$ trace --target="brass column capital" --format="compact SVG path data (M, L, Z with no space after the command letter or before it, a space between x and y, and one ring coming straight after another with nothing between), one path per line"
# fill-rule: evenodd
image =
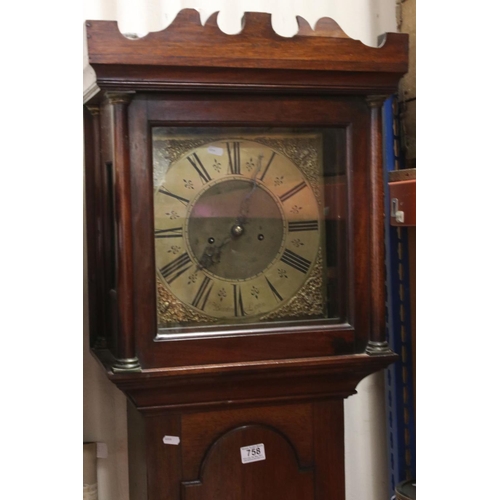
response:
M98 105L86 105L86 107L93 117L100 114L100 106Z
M126 91L122 92L106 92L105 96L109 103L113 105L118 104L127 104L127 105L131 102L132 98L135 93L134 91Z
M381 108L388 97L389 96L381 95L370 95L366 97L366 101L369 107L372 108Z

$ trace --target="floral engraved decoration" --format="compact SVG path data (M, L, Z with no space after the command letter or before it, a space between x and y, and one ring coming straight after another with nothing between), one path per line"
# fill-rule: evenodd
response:
M246 162L246 167L249 172L255 167L255 164L252 157L251 159L250 157L249 161Z
M167 253L171 253L175 255L178 254L181 249L181 247L176 245L172 245L168 251L167 252Z
M188 281L188 285L195 283L197 283L196 282L198 278L198 274L199 273L195 272L190 275L189 274Z
M279 277L283 279L284 278L288 278L288 276L286 270L282 269L278 269L278 273Z
M174 220L179 218L180 217L178 213L174 210L170 211L172 212L166 212L166 215L168 215L170 219Z
M220 173L221 167L221 163L216 159L214 159L213 169L218 173Z

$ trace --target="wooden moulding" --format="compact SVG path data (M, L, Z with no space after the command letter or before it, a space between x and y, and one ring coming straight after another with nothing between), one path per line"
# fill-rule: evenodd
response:
M348 38L333 21L322 20L313 31L305 20L299 18L299 32L291 38L280 37L272 30L270 13L245 13L243 30L238 35L226 35L217 26L217 12L202 27L198 11L186 9L180 12L175 20L163 31L150 33L143 38L130 39L120 33L116 21L86 21L89 64L96 71L98 87L109 90L191 90L298 91L310 89L325 92L357 94L378 93L387 94L395 91L399 80L408 69L408 35L389 33L383 46L379 48L368 47L359 41Z
M222 406L242 406L251 405L258 401L269 404L280 404L289 401L324 399L332 397L347 397L355 393L357 384L368 374L381 370L398 359L394 353L377 356L371 356L364 354L283 360L246 363L229 363L214 365L196 366L162 369L145 369L140 373L113 373L110 367L113 361L111 357L106 358L106 352L94 353L107 370L108 376L118 388L125 392L137 408L146 413L162 412L167 408L171 410L206 410Z

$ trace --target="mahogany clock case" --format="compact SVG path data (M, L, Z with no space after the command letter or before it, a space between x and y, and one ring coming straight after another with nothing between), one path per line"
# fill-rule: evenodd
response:
M364 376L384 368L397 359L385 342L384 246L382 160L382 103L396 88L408 65L408 40L406 35L388 34L384 46L377 50L350 39L331 23L321 23L315 32L301 21L298 35L286 40L273 33L269 14L246 14L243 33L228 37L218 29L214 16L201 26L198 13L186 9L166 30L132 41L120 35L116 23L93 21L86 22L89 59L99 90L85 105L85 155L90 334L92 350L114 384L128 396L130 498L157 500L277 500L344 500L345 494L343 399L354 393L357 385ZM332 220L325 216L327 265L326 275L335 281L325 301L336 305L320 318L281 318L271 321L228 321L210 325L176 321L159 327L156 277L153 169L153 131L159 127L181 130L264 130L320 133L324 139L324 166L339 175L324 177L323 198L335 208ZM240 455L242 448L261 444L265 447L266 459L245 465Z

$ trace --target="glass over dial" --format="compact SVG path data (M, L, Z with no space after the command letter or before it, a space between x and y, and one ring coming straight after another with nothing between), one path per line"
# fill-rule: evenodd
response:
M319 201L306 174L285 154L255 139L225 137L190 148L156 174L156 185L154 201L155 218L156 262L159 285L159 309L169 306L199 320L235 322L259 320L280 309L294 297L318 266L320 259L322 221L320 217Z

